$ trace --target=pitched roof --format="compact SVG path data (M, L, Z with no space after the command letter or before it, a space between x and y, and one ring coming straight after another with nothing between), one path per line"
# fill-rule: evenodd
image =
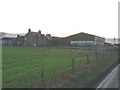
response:
M66 37L60 39L73 40L89 40L90 38L88 37L96 37L94 36L98 37L103 38L103 37L98 36L86 33L82 32L80 33L79 33Z
M37 32L29 32L24 36L27 36L29 34L35 35L39 33Z

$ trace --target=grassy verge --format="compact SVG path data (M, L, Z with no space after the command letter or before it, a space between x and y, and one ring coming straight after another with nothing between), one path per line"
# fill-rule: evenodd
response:
M72 87L70 88L84 88L89 81L90 83L90 80L92 80L102 72L109 68L109 67L113 65L113 63L117 62L118 58L118 53L116 52L115 51L113 55L113 53L109 55L106 55L104 58L99 56L98 59L98 61L94 64L92 66L88 66L88 68L81 68L81 72L83 72L77 75L74 75L76 76L70 79L71 80L66 80L64 84L65 89L66 88L70 87L68 88Z

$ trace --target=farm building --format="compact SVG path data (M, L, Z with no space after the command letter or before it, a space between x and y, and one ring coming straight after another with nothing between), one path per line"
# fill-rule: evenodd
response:
M26 36L22 36L18 35L17 34L16 43L18 46L23 46L24 44L24 37Z
M40 33L42 32L40 30L37 32L32 32L31 29L29 29L27 34L24 36L22 36L18 35L16 39L17 45L21 45L30 46L37 46L46 45L50 45L52 38L51 40L51 35L49 34L45 35Z
M16 39L15 38L3 37L2 40L2 45L7 45L11 46L16 45Z
M1 34L0 37L0 45L10 45L11 46L16 44L16 35L15 34L3 33L5 34Z
M105 38L94 35L89 34L81 32L81 33L76 34L63 38L61 38L60 43L64 45L68 45L77 46L94 46L95 48L95 46L99 47L104 46L105 40Z
M52 45L57 45L58 46L62 45L61 38L59 37L54 36L53 38L52 36L52 43L51 41Z
M94 35L89 34L81 32L81 33L76 34L66 37L62 38L58 37L51 37L51 35L49 34L42 34L40 30L37 32L32 32L31 29L28 29L28 33L23 35L16 35L16 37L12 38L14 37L6 37L5 35L8 35L6 34L3 36L5 37L2 37L3 40L2 45L11 45L26 46L35 46L50 45L69 46L77 46L82 47L80 46L93 47L99 47L104 46L105 42L105 38Z
M25 39L24 44L28 46L28 45L31 46L35 46L42 45L42 41L43 35L42 36L41 31L37 32L33 32L29 29L28 33L25 35L24 39L24 41Z

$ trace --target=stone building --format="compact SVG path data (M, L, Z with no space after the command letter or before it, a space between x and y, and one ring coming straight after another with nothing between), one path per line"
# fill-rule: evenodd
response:
M24 36L17 35L16 42L17 45L19 46L23 46L24 44Z
M29 29L28 33L24 36L24 45L29 46L37 46L42 45L43 41L43 34L42 36L41 31L35 32L33 32Z
M24 36L20 36L18 35L16 39L17 40L17 44L20 45L24 46L22 45L27 46L39 46L46 45L50 45L50 43L52 39L51 40L51 35L49 34L45 35L41 33L41 30L40 30L37 32L32 32L31 29L29 29L27 34Z

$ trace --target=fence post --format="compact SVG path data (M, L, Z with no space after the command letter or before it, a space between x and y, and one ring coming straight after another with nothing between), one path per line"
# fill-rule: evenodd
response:
M87 53L87 64L89 64L89 55Z
M72 66L73 74L75 74L74 62L74 58L72 58Z
M96 61L98 58L98 53L96 51L95 55Z
M103 53L103 60L104 58L105 54L104 56L104 50Z
M43 84L44 82L44 66L42 66L41 76L41 80Z

